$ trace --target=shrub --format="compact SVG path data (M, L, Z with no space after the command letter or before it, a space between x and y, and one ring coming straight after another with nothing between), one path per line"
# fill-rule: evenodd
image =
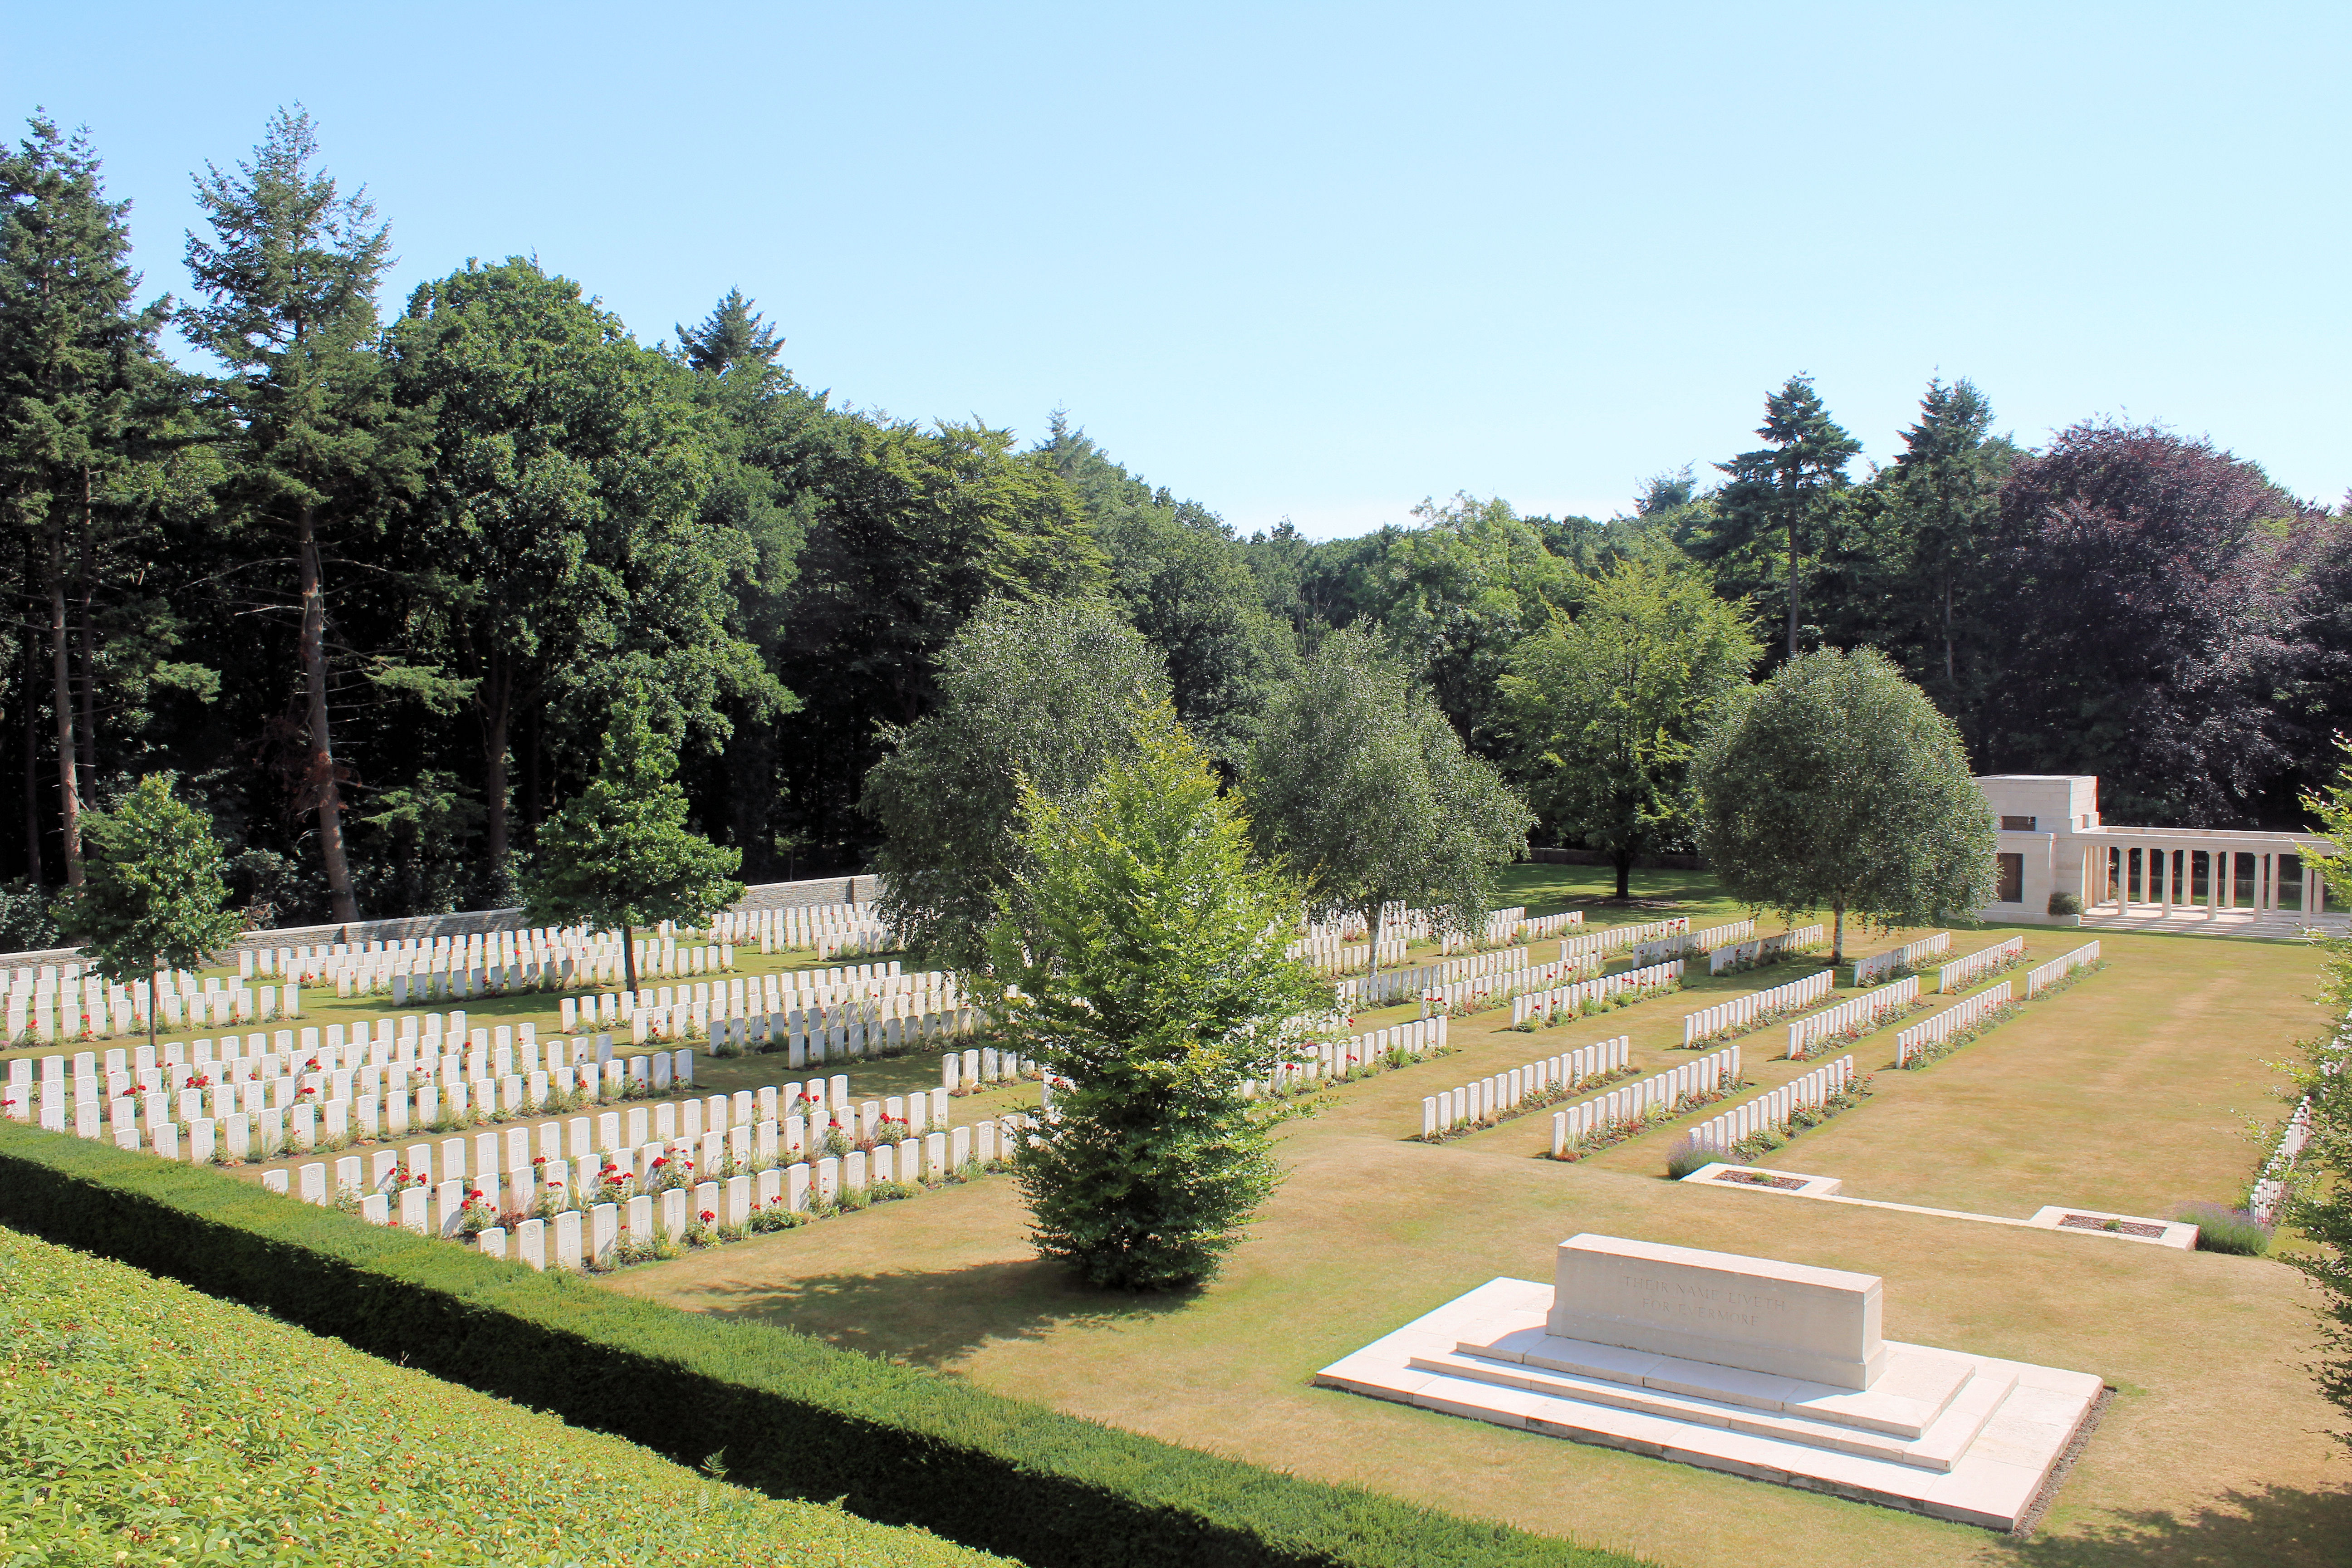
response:
M1723 1153L1712 1145L1696 1142L1693 1134L1685 1133L1669 1146L1666 1158L1666 1169L1669 1178L1678 1180L1688 1176L1707 1164L1724 1159Z
M2083 911L2083 904L2078 895L2061 891L2051 894L2046 911L2053 917L2079 916Z
M1632 1568L1629 1559L1486 1522L1458 1519L1370 1492L1298 1479L1087 1421L915 1368L884 1363L767 1325L687 1312L304 1205L232 1177L0 1120L0 1220L247 1302L320 1334L634 1440L688 1464L723 1449L730 1479L776 1494L831 1500L882 1523L913 1523L1040 1568L1078 1568L1098 1563L1192 1568L1531 1568L1572 1564Z
M2200 1226L2198 1249L2231 1254L2260 1257L2268 1250L2273 1229L2247 1211L2209 1202L2184 1205L2176 1217Z

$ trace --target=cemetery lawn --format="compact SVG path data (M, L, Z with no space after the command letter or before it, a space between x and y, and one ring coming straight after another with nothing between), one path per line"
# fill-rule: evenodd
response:
M1951 1564L2341 1563L2352 1534L2352 1495L2310 1373L2315 1323L2302 1277L2277 1262L1664 1181L1663 1157L1678 1122L1575 1164L1549 1161L1548 1111L1434 1148L1413 1141L1423 1094L1624 1032L1644 1073L1692 1059L1675 1049L1686 1011L1812 972L1801 959L1538 1034L1507 1030L1507 1009L1454 1020L1453 1055L1332 1089L1279 1134L1292 1174L1214 1285L1178 1298L1112 1298L1078 1289L1031 1255L1015 1184L992 1179L873 1210L856 1226L814 1226L612 1276L611 1287L701 1310L771 1321L1171 1441L1671 1563ZM1888 1337L2101 1373L2117 1393L2039 1532L2028 1541L1311 1387L1314 1370L1496 1275L1549 1280L1557 1242L1587 1230L1870 1272L1885 1278ZM2053 1202L2166 1218L2187 1201L2240 1201L2253 1152L2237 1133L2242 1111L2276 1115L2268 1061L2318 1027L2316 954L2294 944L2023 927L2032 963L2099 936L2110 963L1921 1072L1894 1070L1892 1026L1853 1047L1875 1092L1860 1107L1794 1140L1768 1164L1841 1177L1853 1195L2016 1218ZM1780 1061L1786 1028L1744 1037L1745 1072L1760 1092L1820 1064ZM1606 868L1518 867L1533 912L1538 874L1563 896ZM1637 877L1637 893L1673 885L1706 900L1705 878L1660 871ZM2013 934L1997 928L1954 932L1956 958ZM1393 1008L1358 1019L1368 1029L1411 1016ZM1851 944L1849 957L1892 945L1899 934ZM1698 905L1695 924L1745 911Z
M460 1563L469 1564L881 1564L929 1568L1007 1563L915 1530L880 1526L818 1504L777 1500L711 1479L634 1446L400 1367L143 1272L0 1228L0 1562L121 1564L131 1568L197 1563Z

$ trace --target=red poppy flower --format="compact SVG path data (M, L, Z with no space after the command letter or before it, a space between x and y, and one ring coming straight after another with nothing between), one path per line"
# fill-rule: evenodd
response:
M716 1216L713 1211L705 1210L700 1212L700 1219L705 1222L710 1222L715 1220Z
M666 1157L656 1157L652 1163L651 1168L657 1169L667 1165L668 1162Z

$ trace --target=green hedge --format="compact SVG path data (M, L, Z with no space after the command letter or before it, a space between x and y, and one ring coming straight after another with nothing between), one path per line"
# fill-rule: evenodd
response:
M854 1512L886 1523L908 1523L1044 1568L1121 1564L1432 1568L1627 1564L1620 1556L1203 1454L829 1346L788 1331L678 1310L279 1197L236 1178L0 1121L0 1221L257 1306L360 1348L633 1440L689 1464L722 1451L729 1479L779 1495L842 1500Z

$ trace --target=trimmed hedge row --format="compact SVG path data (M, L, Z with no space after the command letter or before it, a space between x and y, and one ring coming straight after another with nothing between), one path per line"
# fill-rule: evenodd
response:
M1137 1564L1393 1568L1617 1568L1632 1559L1211 1456L842 1350L782 1329L712 1318L630 1298L562 1273L541 1273L267 1193L234 1177L0 1121L0 1221L260 1307L360 1348L635 1441L690 1465L722 1450L729 1479L778 1495L832 1500L882 1523L907 1523L1043 1568Z

